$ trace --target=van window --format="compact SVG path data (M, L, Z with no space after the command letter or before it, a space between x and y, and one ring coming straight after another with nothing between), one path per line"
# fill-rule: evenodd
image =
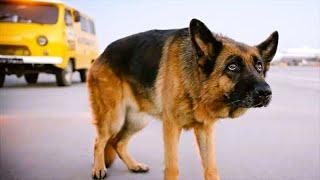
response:
M83 16L80 17L80 22L81 30L85 32L89 32L89 25L86 18Z
M89 20L90 32L91 34L95 35L95 29L94 22L91 20Z
M50 24L54 24L57 22L58 16L58 9L56 6L52 5L32 3L17 2L13 3L7 2L0 2L0 23L2 22L17 23L31 23Z
M72 26L73 19L71 13L71 11L66 9L65 12L64 21L65 19L65 24L68 26Z
M93 21L83 16L80 17L80 22L81 30L92 34L95 34L95 30L94 23Z

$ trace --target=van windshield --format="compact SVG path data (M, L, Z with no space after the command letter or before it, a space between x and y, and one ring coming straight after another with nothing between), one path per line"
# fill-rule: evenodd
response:
M0 23L2 22L19 23L29 23L50 24L54 24L57 22L58 14L58 8L55 6L46 4L22 3L21 2L17 3L0 2Z

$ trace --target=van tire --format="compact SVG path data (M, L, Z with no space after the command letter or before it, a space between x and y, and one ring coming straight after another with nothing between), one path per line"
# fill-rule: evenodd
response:
M64 68L66 69L60 69L56 72L55 76L56 74L56 81L58 86L70 86L72 83L73 66L73 65L72 61L69 61L66 67Z
M39 73L35 73L31 74L26 74L24 75L25 79L28 84L36 84L38 79Z
M83 69L79 70L79 71L81 82L86 82L87 73L87 69Z
M6 75L4 70L2 69L0 69L0 88L3 87L5 81L5 77Z

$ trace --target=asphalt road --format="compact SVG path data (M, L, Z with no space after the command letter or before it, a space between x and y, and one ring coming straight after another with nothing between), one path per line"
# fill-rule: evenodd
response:
M218 168L222 180L320 180L320 70L320 69L303 67L287 68L272 67L268 79L273 89L273 100L268 108L250 110L247 114L236 120L226 119L219 122L216 127L216 141ZM46 179L58 180L63 179L91 179L91 172L94 129L90 122L90 117L85 84L79 82L79 78L75 77L73 87L56 87L54 77L49 75L41 75L39 84L31 86L26 85L23 78L18 79L14 76L8 76L4 87L0 91L0 179L6 180L15 179L31 180ZM132 140L129 147L130 151L136 159L149 165L151 171L146 174L134 174L129 172L118 158L108 172L108 178L116 180L130 179L143 180L153 180L162 179L163 165L163 148L161 122L155 120ZM179 152L180 176L182 180L196 180L203 178L200 163L199 156L195 147L192 131L187 131L182 134Z

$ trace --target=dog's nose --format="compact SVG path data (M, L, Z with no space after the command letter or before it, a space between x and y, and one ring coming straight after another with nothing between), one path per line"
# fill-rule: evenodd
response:
M266 83L260 83L256 85L254 89L254 92L257 96L262 97L267 97L271 96L272 92L270 86Z

